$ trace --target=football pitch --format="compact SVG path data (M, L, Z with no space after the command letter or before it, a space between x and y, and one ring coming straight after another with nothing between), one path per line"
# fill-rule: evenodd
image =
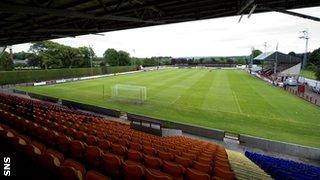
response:
M41 94L85 103L153 117L167 120L180 122L218 129L276 140L316 147L320 148L320 108L276 87L273 87L262 81L250 76L246 72L239 70L214 70L210 71L206 69L168 69L158 71L144 72L127 75L123 75L68 83L37 87L19 87L19 89ZM147 88L147 101L142 104L137 104L120 101L116 101L111 98L112 85L121 84L143 86ZM103 97L103 88L105 92Z

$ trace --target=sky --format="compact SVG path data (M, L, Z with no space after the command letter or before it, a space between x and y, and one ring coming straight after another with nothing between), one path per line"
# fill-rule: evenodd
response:
M320 22L305 19L275 12L261 13L253 14L249 20L245 15L238 24L239 16L229 17L164 25L102 33L105 36L95 35L88 35L78 36L74 38L63 38L52 40L56 42L74 47L87 46L92 46L97 56L101 57L106 49L113 48L129 52L131 56L138 57L166 56L179 57L202 56L225 56L248 55L253 47L260 50L265 51L264 42L268 43L266 51L275 51L278 43L278 50L285 53L292 51L299 53L305 52L305 40L299 39L302 30L308 30L310 35L309 48L309 52L320 47ZM293 11L310 15L320 17L320 7L298 9ZM30 44L13 45L13 52L28 51Z

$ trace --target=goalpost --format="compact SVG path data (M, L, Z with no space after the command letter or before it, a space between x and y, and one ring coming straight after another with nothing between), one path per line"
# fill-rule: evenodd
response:
M132 85L121 84L117 84L113 86L112 85L111 94L112 99L117 100L131 102L138 103L142 103L146 101L147 99L147 91L146 87L142 86Z

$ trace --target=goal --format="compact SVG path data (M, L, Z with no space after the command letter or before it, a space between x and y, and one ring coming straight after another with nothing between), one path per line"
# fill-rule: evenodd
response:
M142 103L146 101L147 99L147 88L143 86L131 85L121 84L117 84L113 86L111 91L112 93L111 95L112 99L121 101L138 103Z

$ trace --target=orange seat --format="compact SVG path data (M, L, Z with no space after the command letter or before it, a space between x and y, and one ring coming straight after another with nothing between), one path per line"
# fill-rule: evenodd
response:
M148 155L154 156L157 152L154 148L147 146L143 146L143 152Z
M175 159L176 163L180 164L184 167L186 168L190 166L192 164L192 160L191 159L179 156L175 156Z
M113 143L115 143L119 141L119 138L117 136L111 135L109 135L105 138L108 140Z
M129 141L126 139L120 139L118 143L118 144L122 144L120 145L127 147L129 146Z
M187 153L182 153L181 156L187 158L192 159L190 160L195 160L197 156L195 154Z
M46 137L46 141L50 146L54 147L56 145L57 139L59 135L57 132L50 130L49 130L46 136L47 138Z
M98 138L93 135L90 135L86 137L86 141L85 142L89 145L97 145L98 139Z
M160 158L155 157L147 155L144 155L144 165L149 168L158 169L160 169L162 165L162 162Z
M214 176L216 176L222 178L226 180L234 180L235 178L235 176L233 172L232 171L228 171L218 168L215 167L214 170Z
M141 164L133 162L134 161L126 161L125 163L124 161L123 167L124 179L127 180L139 180L143 179L145 171L145 169Z
M88 146L86 149L86 162L92 167L99 167L102 153L102 150L96 146Z
M119 144L112 144L111 147L111 152L119 156L124 157L126 153L127 149L123 146Z
M199 171L209 174L211 174L212 168L209 164L205 164L195 161L194 161L192 165L193 168Z
M87 172L86 176L86 180L106 180L109 178L100 173L96 171L92 170L91 170Z
M157 170L151 169L146 169L145 174L146 180L173 180L173 177L168 174L162 172Z
M74 139L79 140L84 140L87 135L87 134L81 131L77 131L74 136Z
M167 152L161 151L158 150L158 154L159 158L163 159L161 160L171 161L175 158L174 157L171 153Z
M48 175L49 177L51 176L52 178L52 175L54 180L59 171L59 169L61 165L64 160L64 158L62 154L53 150L49 149L43 154L42 154L40 158L40 162L42 166Z
M175 178L183 179L183 175L185 171L185 168L179 164L173 163L174 162L163 161L163 168L164 172L169 174Z
M85 145L82 141L78 140L72 140L70 143L70 156L73 158L80 160L84 159L84 154L86 146Z
M83 165L78 162L75 161L70 159L66 159L63 164L60 168L60 178L63 180L82 180L85 176L86 171Z
M108 151L111 145L111 142L105 139L102 139L98 140L98 146L104 151Z
M138 151L131 149L129 149L127 153L127 158L130 160L138 162L141 162L142 158L142 153L138 152Z
M67 136L63 135L59 135L57 138L57 145L59 150L65 153L68 152L71 140L71 138Z
M186 174L186 179L189 180L210 180L210 176L207 174L194 169L188 168L187 167Z
M130 149L136 150L139 151L142 149L142 145L141 145L138 143L131 142L130 145Z
M113 154L109 153L106 153L102 155L102 159L101 164L102 169L109 175L115 178L119 177L120 173L120 168L122 164L122 160L117 156Z

